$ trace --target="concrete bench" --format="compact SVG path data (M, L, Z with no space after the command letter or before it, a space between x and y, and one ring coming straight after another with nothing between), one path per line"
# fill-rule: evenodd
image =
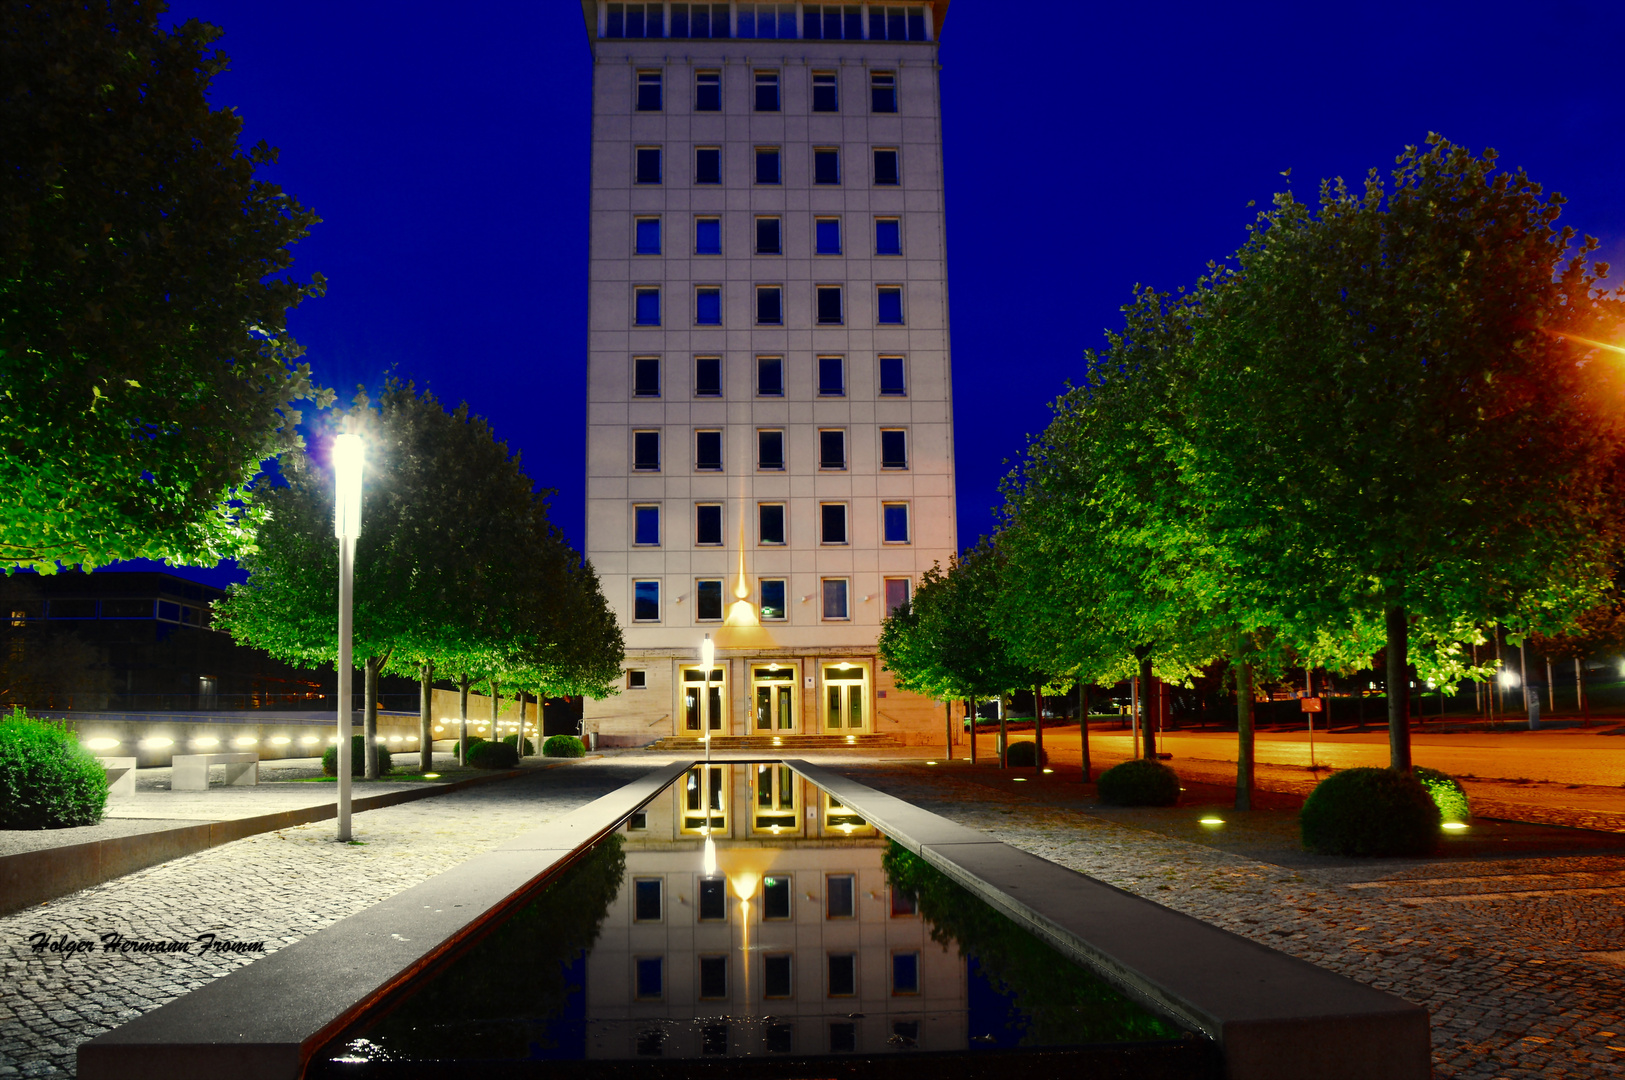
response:
M257 785L259 757L256 752L218 753L187 755L175 755L172 760L171 790L208 790L210 767L217 764L226 766L226 781L228 785L250 786Z
M137 757L130 757L98 757L97 761L104 767L110 796L134 796L135 789Z

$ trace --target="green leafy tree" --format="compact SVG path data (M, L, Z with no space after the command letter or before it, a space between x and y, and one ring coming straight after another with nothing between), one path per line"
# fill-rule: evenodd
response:
M256 516L249 488L263 461L299 445L297 401L329 399L294 362L303 350L286 334L286 312L324 287L319 274L303 285L289 277L290 248L319 219L257 173L276 160L273 148L240 148L241 120L229 109L210 109L206 95L227 59L211 47L221 31L196 21L162 30L163 2L6 0L0 10L0 381L0 567L27 566L52 574L60 563L88 567L135 556L206 565L250 550Z
M1461 675L1470 669L1462 644L1478 639L1475 627L1502 621L1526 629L1557 629L1600 601L1618 545L1622 378L1585 340L1616 339L1625 325L1620 296L1599 291L1606 266L1587 262L1597 245L1555 225L1563 199L1545 193L1522 172L1498 171L1493 150L1478 156L1432 135L1426 148L1407 147L1387 184L1373 170L1360 194L1338 181L1323 184L1316 208L1282 194L1259 222L1231 269L1217 275L1190 354L1195 363L1181 389L1192 420L1182 478L1205 508L1208 541L1230 553L1231 589L1260 595L1297 637L1370 642L1370 631L1380 627L1386 650L1391 765L1409 770L1408 665L1414 646L1425 646L1429 671Z

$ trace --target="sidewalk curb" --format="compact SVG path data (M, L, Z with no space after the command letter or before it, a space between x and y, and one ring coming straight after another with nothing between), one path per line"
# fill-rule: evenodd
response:
M337 805L330 803L244 818L203 823L79 844L21 852L0 858L0 917L139 870L250 836L336 817ZM519 778L524 771L515 769L440 785L428 784L418 788L352 799L352 812L358 813L427 798L488 783Z

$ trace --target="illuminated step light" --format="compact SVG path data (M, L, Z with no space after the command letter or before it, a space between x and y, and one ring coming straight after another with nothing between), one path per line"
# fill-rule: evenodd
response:
M1052 768L1045 768L1041 771L1046 774L1052 774L1055 770Z
M433 772L421 774L426 779L435 779L439 778L441 774Z
M401 743L403 740L401 736L397 735L395 736L390 736L387 741L391 743Z
M256 745L259 740L253 736L240 736L233 740L232 745L239 747L248 747Z
M173 745L173 740L165 737L149 737L141 741L139 745L141 749L160 749L167 748Z
M310 746L318 744L320 741L319 737L306 735L299 740L301 746Z
M1013 782L1027 782L1028 778L1024 777L1012 777Z
M933 760L929 760L925 762L928 765L933 765L933 766L938 764L938 762Z
M1457 831L1464 830L1468 828L1467 824L1459 822L1445 822L1441 827L1446 830Z
M292 741L290 737L278 735L269 739L270 744L278 746L282 746L289 745Z
M436 732L440 732L444 730L443 725L435 725L434 729Z
M107 750L112 749L120 745L120 740L114 738L104 737L87 740L84 745L91 750Z
M204 736L190 739L190 746L194 748L203 749L209 749L219 746L219 739L211 736Z
M1216 817L1203 817L1205 818L1199 819L1201 824L1210 826L1226 824L1224 820Z

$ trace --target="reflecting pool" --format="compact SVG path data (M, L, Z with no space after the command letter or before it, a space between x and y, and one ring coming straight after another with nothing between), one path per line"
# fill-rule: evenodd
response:
M317 1055L310 1073L325 1076L441 1075L450 1062L479 1063L481 1075L537 1075L729 1072L753 1075L998 1075L997 1063L1019 1054L1024 1075L1190 1077L1210 1074L1209 1044L1125 997L887 838L847 807L776 762L697 766L480 940L372 1011Z

